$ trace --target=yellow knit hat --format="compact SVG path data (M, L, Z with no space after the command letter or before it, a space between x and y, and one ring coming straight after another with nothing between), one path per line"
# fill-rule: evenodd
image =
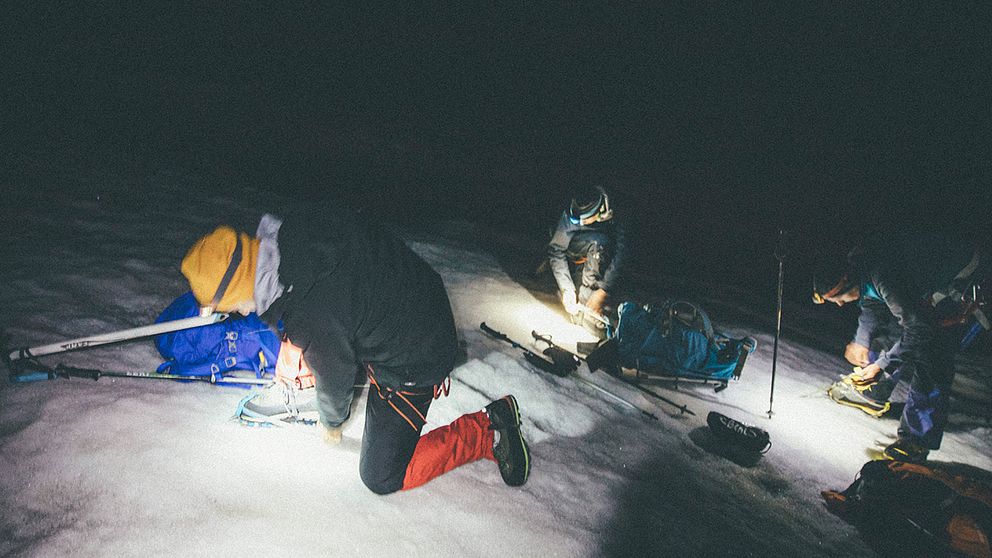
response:
M211 233L198 240L182 260L181 271L188 280L192 291L198 302L205 307L211 305L221 283L232 261L232 257L239 242L241 246L241 257L220 300L214 306L215 311L230 312L239 302L252 300L259 241L244 233L238 233L229 226L220 226Z

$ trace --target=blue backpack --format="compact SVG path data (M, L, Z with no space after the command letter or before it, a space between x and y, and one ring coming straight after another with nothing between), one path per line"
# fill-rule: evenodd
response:
M634 370L649 377L694 379L706 381L710 380L725 386L729 380L739 378L746 356L755 350L756 343L752 338L734 339L715 331L707 313L697 305L683 301L670 301L658 306L640 306L631 302L624 302L618 309L618 322L614 336L618 360L621 367Z
M166 360L158 368L158 372L189 376L222 376L226 373L235 370L253 371L258 379L264 372L274 372L280 346L279 338L254 312L244 317L234 315L219 323L167 333L156 336L155 345L159 352ZM156 323L198 316L199 306L192 293L188 292L171 303L156 320Z

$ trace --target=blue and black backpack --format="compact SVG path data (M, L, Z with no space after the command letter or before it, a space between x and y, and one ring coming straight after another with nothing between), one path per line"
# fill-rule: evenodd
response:
M189 376L220 376L235 370L253 371L258 379L265 373L274 371L280 346L279 337L254 313L242 317L233 315L227 319L215 324L172 332L156 336L154 344L165 360L158 368L158 372ZM198 316L199 306L192 292L188 292L171 303L156 320L157 323Z
M687 301L670 301L656 306L624 302L618 309L618 320L614 338L617 361L622 369L640 378L661 379L685 379L716 383L724 387L730 380L739 378L747 355L754 351L757 342L752 338L734 339L715 330L707 313L697 305Z

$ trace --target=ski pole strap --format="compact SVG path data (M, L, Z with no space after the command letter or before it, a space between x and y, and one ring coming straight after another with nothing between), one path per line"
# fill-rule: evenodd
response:
M242 259L242 245L240 235L238 235L232 258L222 279L212 299L210 306L215 309L223 297Z

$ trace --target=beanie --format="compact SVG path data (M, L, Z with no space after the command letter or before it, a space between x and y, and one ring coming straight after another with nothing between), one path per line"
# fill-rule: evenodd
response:
M229 226L221 226L197 241L182 260L181 271L188 280L192 291L197 301L203 306L214 306L215 310L225 312L233 310L237 303L253 299L255 271L258 251L260 241L244 233L238 233ZM230 270L232 259L240 250L240 260L235 268ZM227 274L231 274L225 289L219 289ZM213 301L217 294L221 295L219 301Z

